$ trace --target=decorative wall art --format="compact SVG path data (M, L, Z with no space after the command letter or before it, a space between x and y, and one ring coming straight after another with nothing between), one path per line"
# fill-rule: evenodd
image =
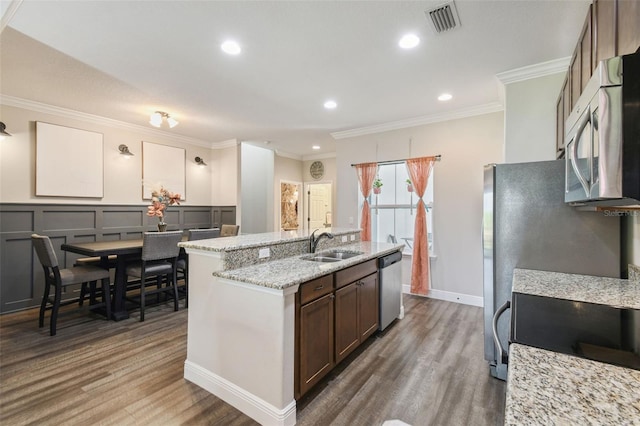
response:
M36 122L36 196L86 197L95 198L102 198L104 194L104 161L103 134L89 131L41 122Z
M185 148L179 148L143 141L143 199L151 199L151 194L154 189L158 189L161 186L167 189L173 193L177 193L181 195L181 201L186 199L185 171L186 153Z

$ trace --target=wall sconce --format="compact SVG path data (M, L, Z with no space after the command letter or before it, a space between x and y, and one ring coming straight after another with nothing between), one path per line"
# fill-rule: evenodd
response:
M121 155L125 156L126 159L128 159L133 156L135 155L129 151L128 146L121 144L118 148L120 152Z
M179 124L179 122L172 118L167 112L157 111L151 114L149 123L155 127L161 127L163 120L166 120L170 128L172 128Z
M194 160L195 160L196 164L203 167L207 165L201 157L197 156Z
M3 138L13 136L9 133L5 131L6 127L4 123L2 122L0 122L0 140L5 139Z

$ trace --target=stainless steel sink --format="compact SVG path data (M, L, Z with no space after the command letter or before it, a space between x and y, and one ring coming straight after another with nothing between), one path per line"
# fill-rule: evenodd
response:
M336 251L323 252L304 257L303 259L316 262L336 262L354 257L363 254L363 252L334 250Z

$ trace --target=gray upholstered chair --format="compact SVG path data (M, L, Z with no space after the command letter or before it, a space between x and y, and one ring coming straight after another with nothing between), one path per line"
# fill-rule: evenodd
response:
M176 266L180 248L177 244L182 240L183 231L171 231L167 232L145 232L143 236L143 243L141 260L127 265L125 272L126 276L140 278L140 290L139 299L133 298L126 299L140 305L140 321L144 321L146 302L146 295L165 293L170 295L174 301L174 310L178 311L178 302ZM147 286L154 283L157 288L147 291ZM162 286L163 277L167 277L167 286ZM156 277L152 282L148 279Z
M224 224L221 226L220 235L221 237L236 236L238 235L239 229L239 225L234 225Z
M45 280L45 287L39 315L39 327L43 327L45 311L50 309L52 311L50 321L50 335L55 336L59 307L65 305L79 302L76 298L62 302L62 291L65 287L76 284L81 284L84 288L89 282L92 293L91 300L95 302L95 287L97 280L102 282L102 302L93 304L92 307L105 306L106 318L110 320L111 312L110 287L110 275L108 270L94 266L75 266L71 268L60 269L55 252L49 237L36 234L32 234L31 239L39 260L43 267ZM51 287L53 287L54 294L52 299L50 295Z
M184 284L178 286L178 291L185 294L185 308L188 308L188 255L181 249L177 264L178 280L182 280ZM208 228L206 229L192 229L188 230L188 240L190 241L208 239L220 237L220 229L216 228Z

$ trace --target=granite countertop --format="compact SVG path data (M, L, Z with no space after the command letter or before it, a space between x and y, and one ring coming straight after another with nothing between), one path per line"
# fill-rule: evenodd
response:
M636 281L612 278L523 269L514 269L512 292L519 293L605 305L621 308L640 309L640 283Z
M567 425L571 424L590 425L606 424L617 425L640 424L640 371L621 367L564 354L531 347L514 343L510 345L505 418L504 425Z
M319 252L343 251L362 252L362 254L337 262L325 263L309 261L303 258L311 255L309 253L238 269L213 272L213 276L244 282L275 289L284 289L331 273L349 266L404 249L404 244L368 242L358 242Z
M308 231L281 231L279 232L273 232L241 235L230 237L223 237L211 239L180 242L179 246L185 248L198 249L206 251L225 252L250 248L263 247L270 246L275 244L287 242L306 241L312 233ZM360 229L350 228L324 228L317 231L316 236L322 232L329 232L336 236L360 232Z

